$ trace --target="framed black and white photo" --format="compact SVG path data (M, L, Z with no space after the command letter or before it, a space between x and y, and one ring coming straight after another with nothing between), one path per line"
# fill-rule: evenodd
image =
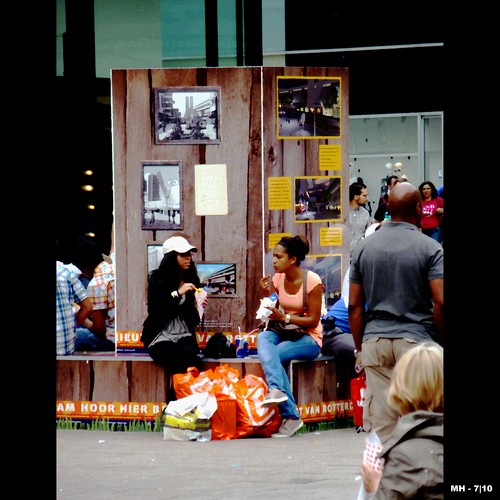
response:
M155 107L154 111L155 123L154 138L155 144L220 144L220 87L167 87L154 89L154 99Z
M142 224L141 228L144 230L158 230L183 229L183 211L182 178L181 162L157 161L142 162L142 203L143 207Z

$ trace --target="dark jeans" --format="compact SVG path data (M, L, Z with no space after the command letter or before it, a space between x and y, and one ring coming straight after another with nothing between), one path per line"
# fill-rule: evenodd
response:
M96 335L86 328L77 328L76 330L75 351L115 351L115 344L106 338Z
M176 342L168 341L161 341L156 343L148 348L149 354L153 360L164 368L169 374L180 373L186 373L189 367L194 366L201 369L201 362L198 353L199 349L195 341L193 341L193 337L183 337Z
M438 227L427 229L422 229L422 232L433 239L439 242L439 243L443 243L443 238L442 231L441 227L437 226Z
M354 365L354 351L355 347L353 338L351 333L343 333L331 334L323 334L323 346L321 352L325 355L331 355L348 357Z
M355 363L354 349L355 349L353 338L351 333L339 333L337 334L328 334L323 336L323 346L321 351L323 355L333 355L337 357L335 361L337 368L337 395L339 399L350 399L350 388L351 380L358 376L354 369Z
M183 337L176 342L170 341L160 341L148 347L148 352L151 358L164 369L169 376L168 386L166 390L167 401L177 400L173 384L172 375L178 373L186 373L189 367L195 367L201 370L201 360L198 355L199 348L194 337Z

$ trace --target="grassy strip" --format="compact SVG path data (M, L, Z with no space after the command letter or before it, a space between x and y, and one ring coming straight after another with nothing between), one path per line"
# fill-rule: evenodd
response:
M111 431L148 432L160 432L163 430L161 420L161 416L158 414L154 422L148 421L133 420L121 422L111 422L109 418L95 419L90 422L74 421L70 418L56 419L56 429L77 430L88 430Z
M161 420L161 415L157 415L155 422L134 420L121 422L110 422L109 418L95 419L90 422L73 421L71 418L56 419L56 429L75 430L88 430L111 431L146 432L162 432L163 428ZM335 429L355 427L352 417L338 417L329 421L307 423L296 433L301 434L312 432L318 432Z

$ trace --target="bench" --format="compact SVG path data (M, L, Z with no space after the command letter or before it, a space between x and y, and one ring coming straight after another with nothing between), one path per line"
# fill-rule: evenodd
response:
M84 353L76 353L66 356L56 356L56 400L108 401L165 401L168 374L145 353L124 354L124 353L94 352L90 354ZM295 398L298 405L312 402L345 399L350 399L350 376L338 370L335 356L320 356L314 360L293 360L289 367L289 377ZM242 377L249 373L265 378L258 357L247 357L245 358L224 358L218 359L202 358L202 370L213 369L219 365L227 364L237 369Z

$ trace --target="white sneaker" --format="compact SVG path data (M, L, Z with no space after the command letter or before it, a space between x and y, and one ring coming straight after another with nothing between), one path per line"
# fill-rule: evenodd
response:
M288 396L283 392L275 388L270 390L263 401L261 406L265 408L276 406L288 400Z
M271 435L272 438L283 438L292 436L304 425L303 421L299 418L300 419L284 419L280 427L278 432Z

